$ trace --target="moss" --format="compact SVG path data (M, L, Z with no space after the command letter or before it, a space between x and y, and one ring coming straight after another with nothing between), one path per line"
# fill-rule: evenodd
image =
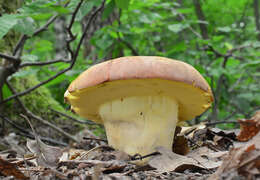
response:
M64 108L61 105L61 104L54 99L53 98L49 90L45 86L41 86L35 90L21 97L21 99L27 108L33 112L34 113L44 115L51 113L50 107L58 111L60 111L65 112ZM22 77L16 77L11 79L11 83L13 87L18 91L16 92L21 92L40 83L36 76L34 75L28 75L30 76Z

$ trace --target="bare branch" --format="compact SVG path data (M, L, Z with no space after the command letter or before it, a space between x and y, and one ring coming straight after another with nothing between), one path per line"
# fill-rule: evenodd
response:
M19 63L20 61L20 59L16 57L1 53L0 52L0 56L1 58L5 58L7 60L12 61L16 63Z
M29 63L28 61L26 64L26 62L20 65L19 68L22 68L28 66L41 66L48 65L61 62L68 63L72 62L70 61L72 60L59 59L57 60L56 60L41 62Z
M83 0L81 0L76 7L72 15L72 18L71 18L69 26L67 27L67 31L69 35L69 39L66 40L67 45L67 49L69 52L72 58L73 56L74 58L74 53L71 47L70 48L70 43L76 39L76 37L73 33L72 31L72 27L75 21L76 15L80 7L83 2Z
M82 5L83 1L84 0L81 0L76 7L72 15L70 23L68 27L67 28L71 33L69 34L72 34L71 29L75 21L76 15L79 10L81 5Z
M48 29L46 28L50 27L48 26L53 23L58 16L56 13L55 15L54 15L41 27L36 30L33 34L33 36L35 36L44 31Z
M21 52L23 52L19 50L23 47L23 44L24 46L26 39L27 41L28 36L24 34L25 35L22 35L15 47L13 53L14 56L21 56Z
M239 51L246 48L254 46L252 44L248 44L246 45L238 46L234 48L233 48L230 50L229 50L227 54L231 54L235 52L235 51Z

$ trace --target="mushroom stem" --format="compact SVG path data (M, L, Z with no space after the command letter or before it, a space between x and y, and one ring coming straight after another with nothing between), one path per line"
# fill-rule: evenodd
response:
M119 150L123 151L131 155L137 154L144 155L151 153L155 151L155 147L162 146L171 149L173 141L175 128L178 121L178 104L176 100L167 96L159 95L155 96L138 96L126 97L108 102L100 106L99 110L99 114L103 120L109 144L115 148Z

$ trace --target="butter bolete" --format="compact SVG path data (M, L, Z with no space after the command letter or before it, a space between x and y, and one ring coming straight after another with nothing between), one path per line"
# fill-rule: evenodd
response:
M101 63L93 66L84 72L75 80L70 85L65 94L65 99L71 106L72 110L81 116L96 122L104 124L109 144L113 147L123 151L131 155L138 154L145 155L154 152L156 146L162 146L171 149L173 140L174 133L177 122L191 119L199 115L209 108L213 100L213 96L209 85L196 69L187 63L162 57L150 56L134 56L132 57L123 57Z

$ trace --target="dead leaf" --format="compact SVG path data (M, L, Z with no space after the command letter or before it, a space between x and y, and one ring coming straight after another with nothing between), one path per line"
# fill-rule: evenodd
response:
M55 167L58 165L59 159L62 155L63 154L62 150L58 147L50 146L43 143L39 138L38 141L34 140L27 140L27 146L29 150L37 155L36 162L37 160L38 165L48 167Z
M246 143L242 146L237 148L233 148L229 153L224 159L222 164L218 169L210 178L210 180L213 180L222 179L222 177L226 176L227 173L234 172L238 172L236 173L230 174L235 176L237 173L241 175L242 175L248 179L253 179L253 175L260 174L260 150L259 145L260 147L260 140L259 142L260 137L260 133L258 133L253 139Z
M205 123L201 123L199 124L187 127L182 127L180 134L179 134L180 136L185 135L191 137L193 137L195 131L202 129L205 129L206 127Z
M177 126L175 132L174 138L174 142L172 147L172 151L178 154L182 155L186 155L189 151L188 141L185 137L184 135L179 135L182 129L181 127Z
M162 172L179 171L183 171L187 169L205 169L205 167L204 167L195 160L191 158L174 153L171 151L163 147L157 147L156 149L160 154L153 157L148 161L148 164L152 167L156 168L159 172L164 173Z
M51 146L47 145L41 141L35 130L28 117L25 116L21 114L22 117L26 119L30 126L33 132L33 134L35 138L35 140L31 140L27 139L27 146L28 148L31 152L36 154L37 156L36 160L38 164L39 165L47 167L55 167L58 165L59 159L62 155L63 154L62 150L58 147Z
M258 110L251 119L246 119L238 120L238 121L240 124L240 130L241 128L239 135L237 137L238 140L241 141L247 141L256 135L260 130L260 110Z
M8 176L14 176L15 178L24 180L29 179L29 178L24 175L17 167L16 164L11 163L5 160L0 157L0 171L3 175Z
M207 147L204 146L192 151L191 153L187 154L187 157L189 157L195 160L201 164L204 167L208 169L212 169L216 168L220 166L222 162L222 160L221 160L224 155L227 154L227 151L222 151L216 152L212 150Z

